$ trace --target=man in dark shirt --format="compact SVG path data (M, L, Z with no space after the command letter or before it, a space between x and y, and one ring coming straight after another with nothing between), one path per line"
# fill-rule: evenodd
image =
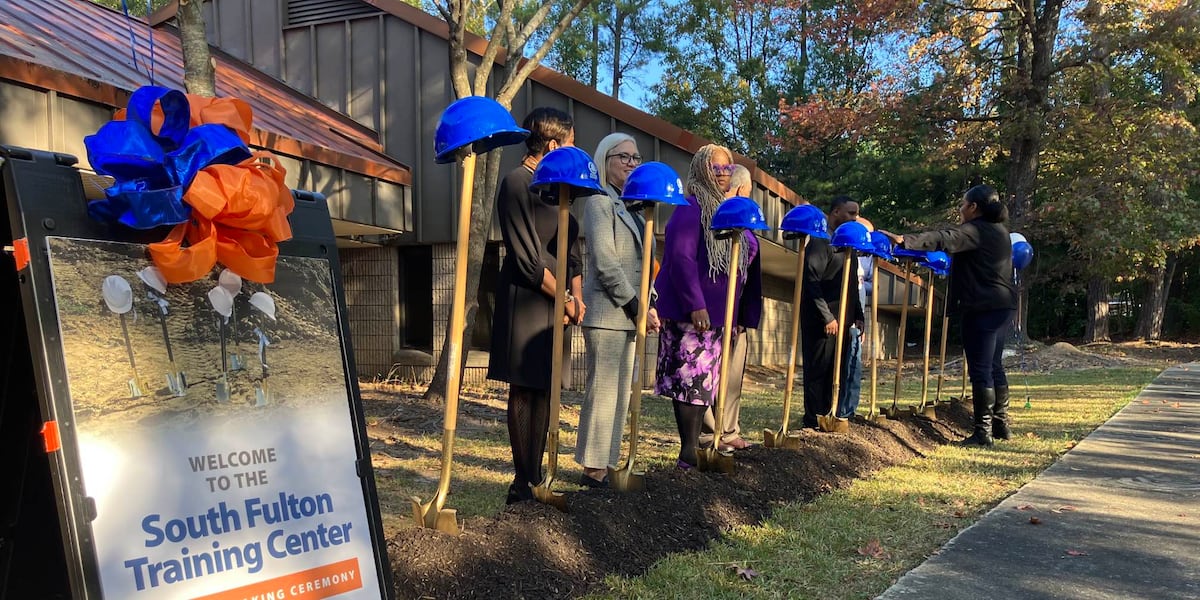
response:
M837 321L842 295L841 289L845 250L836 252L827 239L810 238L806 251L803 282L804 286L801 315L805 415L802 426L812 428L818 427L817 415L828 414L833 401L832 378L837 335L849 336L852 329ZM857 203L848 196L842 195L832 199L828 216L829 229L832 234L840 225L857 219L859 208ZM853 321L860 332L863 327L864 315L857 290L858 278L852 275L847 297L847 320ZM851 348L847 339L843 345L843 355ZM852 261L850 267L856 269L857 265Z

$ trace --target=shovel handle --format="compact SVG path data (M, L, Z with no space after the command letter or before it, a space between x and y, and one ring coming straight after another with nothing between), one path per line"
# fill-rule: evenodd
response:
M793 298L789 344L789 355L786 374L783 404L782 426L778 433L778 437L781 441L787 435L796 368L796 358L800 328L801 305L803 294L804 265L806 258L806 248L809 238L806 233L801 242L797 262Z
M550 403L549 426L547 433L547 467L543 484L547 486L556 477L559 439L559 418L561 405L564 329L565 305L568 254L570 187L564 184L558 184L558 222L555 270L556 290L554 300L552 338L552 364L550 388Z
M935 394L935 400L941 400L940 396L942 389L944 379L949 320L948 313L950 286L950 277L947 278L946 292L943 299L943 305L942 326L940 344L939 370L937 386L937 390Z
M871 365L870 386L870 406L868 417L873 419L877 414L877 386L879 351L880 340L878 320L878 298L880 283L878 276L879 272L879 258L872 260L872 280L870 338Z
M855 253L853 249L847 248L843 264L843 270L840 294L840 301L838 313L838 330L836 334L834 362L832 384L832 397L831 404L827 418L832 419L836 418L837 408L839 398L842 355L847 328L845 322L851 265Z
M893 392L892 410L895 412L899 398L905 349L905 339L909 306L910 282L911 262L905 262L902 271L902 275L904 279L904 288L898 336L896 367Z
M629 408L629 451L627 460L623 468L632 470L636 457L639 434L639 420L643 382L642 375L645 369L643 364L646 344L649 302L650 279L652 264L654 229L653 206L649 206L644 209L645 221L643 232L641 274L639 286L639 311L636 328L633 371L631 378Z
M719 367L719 384L717 401L714 410L713 447L714 451L719 447L721 438L724 434L723 412L728 391L728 367L733 325L734 302L736 295L738 272L740 261L741 240L743 235L743 230L736 230L731 246L729 275L727 287L722 336L722 344Z
M923 358L922 388L921 395L920 408L924 409L928 402L928 380L931 357L931 340L932 330L933 308L935 297L934 276L931 269L929 273L928 290L925 311L925 328Z
M462 177L457 230L455 266L455 284L449 318L446 390L444 410L444 425L440 474L437 493L428 505L436 511L441 511L449 491L461 380L462 337L465 326L465 305L467 270L467 258L469 241L476 158L475 153L467 153L462 160ZM426 526L435 526L426 521Z

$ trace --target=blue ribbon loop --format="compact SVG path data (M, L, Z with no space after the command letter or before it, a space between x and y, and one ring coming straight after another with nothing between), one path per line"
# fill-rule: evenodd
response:
M88 213L91 218L106 222L116 221L135 229L151 229L159 226L183 223L190 217L191 209L182 199L197 173L207 166L215 164L239 164L253 155L233 130L222 124L208 124L190 128L190 107L186 96L179 91L155 86L145 86L134 92L129 101L126 121L112 121L104 125L93 135L85 137L89 160L96 173L113 176L117 183L105 190L106 198L89 203ZM164 119L157 135L152 132L152 115L156 103L161 106Z

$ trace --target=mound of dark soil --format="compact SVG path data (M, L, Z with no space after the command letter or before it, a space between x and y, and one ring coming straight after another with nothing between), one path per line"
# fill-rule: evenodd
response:
M700 549L732 527L760 522L780 503L808 500L887 466L902 463L965 434L970 424L970 411L957 404L938 406L938 421L912 417L875 424L856 418L848 435L802 431L800 450L779 450L756 447L736 453L736 472L731 475L659 469L646 474L646 490L632 493L598 490L569 494L569 513L562 513L549 506L532 502L509 506L496 517L467 519L462 535L455 537L420 527L401 531L389 543L398 598L574 598L594 590L607 574L636 575L670 553Z

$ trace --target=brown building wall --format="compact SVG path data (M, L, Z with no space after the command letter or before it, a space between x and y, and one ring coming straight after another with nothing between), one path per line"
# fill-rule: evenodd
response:
M358 375L363 378L382 378L387 376L394 361L393 356L399 345L399 306L396 301L399 293L399 269L397 252L390 248L365 248L361 249L341 249L339 253L353 348Z

